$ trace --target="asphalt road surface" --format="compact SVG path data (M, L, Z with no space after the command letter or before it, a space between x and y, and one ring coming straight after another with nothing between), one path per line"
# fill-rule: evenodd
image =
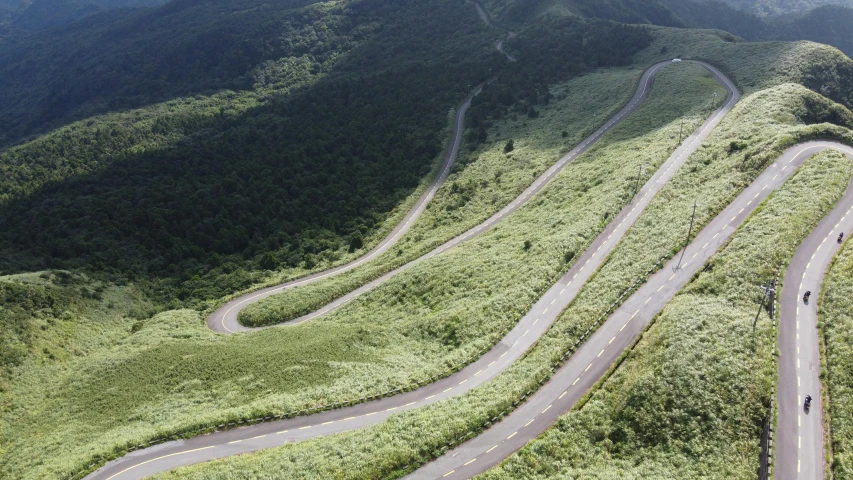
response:
M418 389L390 397L313 415L263 423L249 427L223 431L186 440L174 441L136 451L109 463L86 478L92 479L127 479L140 478L177 467L281 445L287 443L364 427L381 422L397 412L426 405L464 393L495 377L507 368L533 345L574 297L586 281L616 246L624 234L640 215L652 198L696 149L738 100L739 94L731 81L711 66L702 63L729 91L726 101L697 131L690 135L639 191L631 204L624 208L581 256L570 271L548 290L532 308L500 342L476 361L457 373ZM670 62L662 62L647 70L632 101L597 131L554 165L540 177L519 197L487 221L421 258L435 255L487 229L519 207L553 178L564 166L583 153L605 133L632 111L646 98L653 76Z
M778 405L775 479L824 479L824 439L821 394L819 346L817 327L817 305L825 272L841 245L837 241L838 234L845 231L845 237L853 233L853 188L848 187L846 192L830 213L823 218L796 250L784 274L784 283L780 298L779 346L780 351L777 393ZM780 161L798 163L798 158L806 158L828 148L841 150L853 161L853 148L832 142L813 142L790 149ZM810 411L803 409L806 394L813 397ZM807 305L802 298L805 291L811 291L812 295Z
M668 302L717 251L771 192L783 184L807 158L826 148L834 148L845 151L853 158L853 148L832 142L807 142L788 150L700 232L687 248L681 270L674 270L680 254L653 276L615 312L610 316L553 377L521 406L494 426L407 477L411 479L458 479L469 478L494 466L542 433L562 416L593 386ZM786 275L797 275L800 262L806 262L828 233L833 241L836 229L853 227L853 215L847 215L853 205L853 189L849 189L834 209L800 248ZM813 293L837 247L819 249L811 266L803 266L807 271L804 289L811 287ZM789 467L791 462L799 462L796 451L783 450L781 444L777 456L781 464L776 477L797 478L797 466ZM819 404L814 402L810 433L816 436L817 449L810 454L812 462L822 462ZM783 292L782 312L789 312L792 306L785 299L795 300L801 292L790 288L793 293ZM817 340L815 334L815 319L813 315L808 328L812 333L812 359L817 364ZM782 405L795 406L793 399L783 400L784 391L780 388L780 425L790 419L782 411ZM796 392L797 380L789 378L780 368L780 386L792 384ZM804 363L801 375L808 371L817 386L819 369L816 365L812 370ZM821 479L820 470L812 470L798 478ZM781 325L791 327L792 315L782 313ZM793 358L786 346L780 342L783 360ZM790 435L780 429L779 434L788 442ZM836 221L846 215L836 228Z

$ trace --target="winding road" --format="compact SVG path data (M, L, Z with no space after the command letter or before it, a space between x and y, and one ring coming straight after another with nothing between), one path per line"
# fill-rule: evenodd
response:
M833 209L823 218L796 250L785 272L784 283L780 298L779 345L780 352L777 390L778 410L775 478L780 480L797 479L824 479L824 438L821 397L819 338L817 328L817 305L825 273L841 246L836 240L840 231L849 235L853 229L853 188L849 187ZM806 158L829 147L843 152L853 161L853 148L833 142L811 142L789 150L779 162L797 163L799 158ZM813 399L810 411L806 412L803 407L805 395L811 395ZM812 291L811 301L807 305L801 300L805 291Z
M405 410L419 407L462 394L494 378L524 354L545 332L558 315L571 301L585 282L602 263L659 190L675 173L739 99L739 94L731 81L710 65L697 62L708 70L729 92L726 103L713 113L695 133L691 134L640 190L632 203L623 209L580 257L570 271L549 290L502 340L479 359L457 373L418 389L398 395L313 415L263 423L248 427L224 431L138 450L107 464L87 477L91 479L121 479L140 478L176 467L258 450L306 439L369 426L383 421L393 414ZM654 75L671 62L662 62L649 68L644 74L632 100L604 125L545 172L518 197L491 218L422 257L393 271L327 306L316 314L322 314L386 280L403 269L425 259L438 254L485 231L520 207L547 184L562 168L582 154L611 129L637 108L648 95ZM441 459L428 469L443 464Z
M227 334L248 331L255 331L273 326L300 323L329 311L331 309L323 309L288 322L264 327L246 327L238 322L238 314L242 309L251 304L294 287L306 285L349 271L377 257L390 249L420 216L448 177L451 166L455 163L461 144L465 116L473 98L481 91L482 87L478 87L472 94L458 109L455 116L453 136L439 174L402 220L378 245L361 257L342 265L281 284L245 294L231 300L212 313L207 320L208 327L215 332Z
M238 320L239 313L249 305L294 287L303 286L349 271L375 258L389 250L420 216L448 177L450 168L456 161L461 143L465 116L473 98L483 89L480 85L458 109L455 116L453 136L439 175L417 201L400 223L375 247L364 255L345 264L277 285L268 287L239 296L231 300L213 312L207 319L208 328L216 332L226 334L255 331L276 326L295 325L328 313L361 294L377 286L401 271L407 269L419 261L452 247L459 243L452 240L429 254L399 268L319 309L292 320L261 327L248 327L241 324ZM487 12L478 2L473 1L479 16L488 26L508 31L507 38L511 38L516 35L495 23ZM499 40L495 48L512 63L518 60L503 49L504 40ZM469 234L479 226L465 233ZM476 234L483 233L481 229Z
M698 234L687 248L681 270L675 271L678 255L644 284L608 318L549 381L512 413L491 428L410 475L409 479L464 479L486 471L542 433L571 408L606 372L672 298L717 251L760 204L789 178L803 162L815 154L829 148L844 151L853 161L853 148L836 142L820 141L800 144L786 151ZM816 317L813 307L807 324L805 308L797 314L796 302L803 288L816 292L823 275L837 248L833 241L839 228L853 228L853 188L849 188L843 197L799 248L786 272L780 323L780 348L782 352L779 379L779 435L782 439L778 451L777 478L822 479L822 438L819 402L814 402L811 417L802 423L801 431L813 436L811 449L798 457L796 436L798 408L803 404L792 396L808 386L817 401L819 365L817 358ZM810 330L811 340L800 335L803 356L810 350L816 367L805 365L793 375L783 368L783 362L790 365L797 356L791 355L794 350L786 341L799 326L793 322L795 317L805 324L799 331ZM812 378L812 384L798 388L799 376L808 372ZM804 268L807 272L802 286L798 280ZM799 474L801 464L812 468ZM786 287L791 280L800 290ZM830 246L820 250L821 244Z

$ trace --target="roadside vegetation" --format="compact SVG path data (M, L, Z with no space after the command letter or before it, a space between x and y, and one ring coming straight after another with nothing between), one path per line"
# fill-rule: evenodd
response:
M696 127L713 107L711 91L723 91L699 66L685 65L662 72L647 103L562 174L539 198L488 233L451 252L421 264L330 315L298 327L225 337L208 332L197 312L188 310L160 313L113 348L69 364L34 383L19 382L9 396L16 426L8 434L8 448L0 465L13 476L50 476L86 463L94 452L109 452L112 447L132 443L164 431L178 432L227 418L254 417L257 412L282 412L380 392L441 373L449 365L457 365L491 343L490 335L514 323L522 314L520 307L534 300L554 275L566 268L567 251L580 252L631 197L638 161L648 164L647 178L676 146L680 119L685 116L687 130ZM538 125L529 120L527 132L538 131L557 118L543 114ZM525 142L519 140L515 153L523 155ZM49 401L40 401L46 391L52 392ZM533 243L525 250L525 240Z
M822 351L824 370L821 376L824 387L827 391L829 400L827 413L829 417L830 435L829 442L832 449L832 476L840 480L853 479L853 416L849 407L853 398L853 368L851 361L853 354L853 286L850 279L853 272L853 244L848 241L830 266L824 283L819 311L819 328L822 335L823 345Z
M696 217L700 228L752 181L786 147L813 137L837 137L853 143L851 130L827 124L804 125L799 119L813 112L836 110L832 103L801 86L786 84L745 97L653 201L608 261L537 345L524 357L495 380L463 396L392 417L388 422L365 429L177 470L156 478L242 478L242 471L262 476L266 471L297 478L394 478L444 452L446 445L454 445L483 429L492 418L511 412L513 404L548 375L550 368L585 332L590 323L663 256L672 256L681 244L689 215L689 205L696 200L704 206ZM722 364L745 381L735 385L738 396L730 395L732 385L712 372L716 364L709 360L694 367L710 369L705 378L721 381L699 396L715 403L732 402L723 410L727 416L700 416L691 420L691 429L709 433L708 444L673 443L656 451L645 467L648 472L685 471L692 466L679 463L681 458L705 455L696 466L696 477L721 473L706 466L711 463L738 476L752 476L757 465L757 423L765 412L772 373L764 366L768 347L757 344L755 353L751 349L751 317L747 338L734 339L740 349L733 352L707 351L688 352L706 359L732 354L734 360ZM779 250L794 245L793 234L801 232L802 217L814 218L821 213L805 214L795 206L802 203L818 212L829 207L850 179L850 165L828 155L826 159L813 161L784 188L755 218L763 219L755 227L753 220L736 235L744 249L766 245L767 252L755 254L768 262L784 260L791 252ZM755 297L731 299L723 288L735 288L733 296L775 274L777 265L759 265L753 272L747 261L741 269L738 259L749 254L739 251L711 261L712 265L725 259L703 282L685 290L699 295L699 285L719 287L707 290L707 296L719 295L709 306L715 313L726 313L732 320L741 307L754 315ZM569 170L541 195L551 209L560 204L555 194ZM656 407L653 396L638 397L636 414L650 415ZM614 446L612 437L590 435L603 451ZM700 388L700 381L676 369L673 373L692 382L683 387ZM748 148L731 150L732 138L743 138ZM758 325L756 339L771 338L766 325ZM714 463L714 455L729 455L730 464ZM530 206L507 220L508 226L535 206ZM652 440L613 437L622 441L645 441L654 447ZM725 325L705 321L715 332ZM659 424L660 429L672 424L672 416ZM806 194L813 202L792 201ZM587 425L596 425L599 419L588 416ZM562 218L566 215L553 210L549 216ZM656 424L652 416L635 418ZM713 342L704 335L694 342ZM847 126L853 126L853 119L847 111ZM606 452L595 457L601 466ZM819 192L816 185L834 185ZM673 367L686 365L679 357ZM558 455L558 451L537 453ZM753 365L763 366L751 373ZM744 326L734 325L739 333Z

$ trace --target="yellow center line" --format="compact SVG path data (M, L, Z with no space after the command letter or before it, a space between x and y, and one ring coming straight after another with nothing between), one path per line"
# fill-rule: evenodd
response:
M488 453L489 453L496 448L497 448L498 445L496 445L490 448L490 449L485 452Z
M418 402L414 401L416 402L411 402L404 405L404 407L407 407L415 404Z
M342 421L346 421L351 420L357 418L357 417L352 416L354 417L348 417L343 419Z
M567 391L564 391L558 398L558 400L563 398L567 393Z
M237 440L233 441L227 443L229 444L234 444L242 442L244 440Z
M434 397L435 397L435 395L431 395L427 397L423 400L428 400Z
M579 381L579 377L575 379L571 385L573 386Z
M466 466L472 463L477 459L475 458L463 464L463 466Z
M146 464L165 458L208 449L213 448L212 446L205 447L178 452L166 455L145 461L127 468L111 476L106 480L110 480L130 470L140 466Z
M334 421L327 421L329 422L324 422L320 424L322 425L326 425L334 423Z
M482 373L483 370L482 369L478 371L473 375L475 376L480 375L478 374Z
M494 361L493 361L487 365L487 368L491 366L496 362Z
M305 427L300 427L299 430L303 430L311 428L311 426L303 426Z
M450 475L456 471L455 469L449 472L445 474L444 474L442 478L446 477Z
M513 437L518 433L516 432L513 433L507 437L507 440L512 438Z
M649 297L644 303L646 304L650 302L648 301L650 301L652 297Z
M591 362L586 368L584 371L585 372L589 370L591 368L592 364Z
M283 434L288 432L290 430L285 430L281 431L275 433L277 434ZM354 418L356 417L352 417L350 418Z
M528 421L523 427L523 428L528 426L536 419L532 419Z
M657 292L660 292L664 287L664 285L661 285L657 290Z
M598 357L599 357L603 354L605 350L603 349L602 349L597 356Z
M458 385L461 385L465 383L465 381L466 383L468 379L466 379L460 382L459 383Z
M379 412L373 412L365 414L362 416L369 416L377 414Z
M548 405L541 413L545 414L544 413L548 410L550 409L552 405Z

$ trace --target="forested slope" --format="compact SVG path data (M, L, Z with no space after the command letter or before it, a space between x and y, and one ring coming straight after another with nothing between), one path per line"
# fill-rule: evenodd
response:
M849 27L853 21L853 4L839 0L838 5L808 4L771 9L772 17L759 14L767 8L743 9L737 2L725 3L720 1L686 0L534 0L530 1L510 0L491 0L486 3L502 22L524 24L534 22L536 18L551 15L574 15L607 19L631 23L642 23L690 28L710 28L724 30L751 41L784 41L809 40L835 46L849 55L853 55L853 38L850 34ZM793 11L798 12L779 15L777 13Z

